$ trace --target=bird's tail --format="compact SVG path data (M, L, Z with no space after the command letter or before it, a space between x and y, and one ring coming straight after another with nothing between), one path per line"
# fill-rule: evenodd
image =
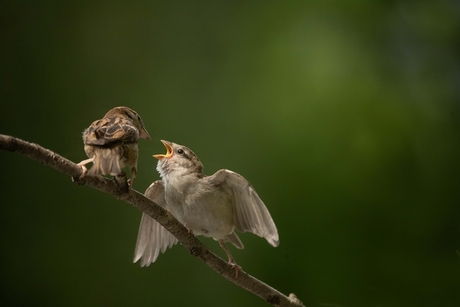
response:
M111 148L101 148L96 151L93 160L93 165L88 172L89 175L110 175L114 176L122 174L122 168L124 167L121 163L121 158L123 154L123 150L121 146L116 146Z
M228 242L232 243L235 247L239 249L243 249L244 247L244 246L237 234L234 231L230 234L225 236L224 239L227 243Z

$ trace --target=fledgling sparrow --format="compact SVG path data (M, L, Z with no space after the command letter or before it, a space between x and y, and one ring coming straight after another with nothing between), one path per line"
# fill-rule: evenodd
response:
M230 264L238 270L239 269L224 242L229 242L241 250L244 246L234 230L242 232L248 231L266 239L274 247L278 246L279 240L277 229L269 212L257 193L245 178L235 172L225 169L221 169L211 176L204 176L203 171L203 165L195 154L187 147L163 140L162 141L168 153L153 156L158 159L157 169L161 176L163 181L156 181L146 190L146 196L152 199L169 211L193 234L211 237L218 241L228 256ZM176 238L149 216L144 213L141 220L135 251L134 262L141 260L141 266L147 266L156 260L160 251L163 252L177 242Z
M102 119L94 121L83 133L84 150L89 159L84 160L77 164L83 168L82 178L86 175L110 175L115 176L124 174L122 170L125 166L130 166L131 177L128 183L131 185L137 174L138 148L138 144L139 138L150 140L151 138L145 127L141 118L135 111L127 107L121 106L109 110ZM92 161L93 165L88 171L85 165Z

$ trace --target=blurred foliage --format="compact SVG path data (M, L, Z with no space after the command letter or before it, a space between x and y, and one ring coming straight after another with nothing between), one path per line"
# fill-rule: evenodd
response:
M159 138L189 146L198 154L208 175L223 167L243 174L253 184L271 212L279 229L281 244L276 250L254 235L242 234L245 250L231 250L244 270L285 293L295 292L308 306L460 306L460 160L460 6L458 1L343 1L80 1L0 1L1 42L0 55L0 132L38 143L76 162L85 158L80 132L112 107L125 104L139 112L154 140L140 142L139 174L134 188L142 191L158 176L152 154L165 152ZM109 196L72 183L69 178L28 159L6 152L0 152L3 163L0 216L0 279L2 283L0 301L2 306L74 306L93 305L116 306L189 306L268 306L265 302L221 278L177 245L147 269L131 262L141 213ZM216 241L203 239L206 245L225 258Z

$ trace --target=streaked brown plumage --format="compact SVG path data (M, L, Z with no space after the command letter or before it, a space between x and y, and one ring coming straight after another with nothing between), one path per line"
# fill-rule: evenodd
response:
M141 117L133 110L127 107L120 106L109 110L102 119L94 121L83 133L84 150L89 159L83 160L79 164L83 169L82 177L87 174L92 176L99 175L110 175L115 176L124 174L122 170L125 166L129 166L131 174L130 185L137 174L138 146L139 137L150 140L150 136L145 128ZM88 172L85 165L91 162L94 164Z

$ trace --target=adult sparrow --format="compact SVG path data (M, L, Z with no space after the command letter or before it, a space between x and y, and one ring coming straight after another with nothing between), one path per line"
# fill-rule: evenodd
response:
M221 169L211 176L203 175L203 165L193 151L184 146L162 140L167 152L153 156L158 159L157 169L163 181L158 181L152 184L146 191L146 196L152 199L169 211L193 234L211 237L218 241L226 253L229 259L229 264L239 269L224 242L229 242L239 249L244 247L235 230L242 232L248 231L266 239L274 247L278 246L279 240L277 229L269 212L257 193L246 179L235 172L225 169ZM141 258L141 266L146 266L155 261L159 253L178 242L173 236L148 215L143 214L138 235L134 258L134 263Z
M131 185L137 174L138 148L138 144L139 138L150 140L151 138L145 127L141 118L135 111L127 107L121 106L109 110L102 119L94 121L83 133L84 150L89 159L84 160L77 164L83 168L82 177L86 175L110 175L115 176L124 174L122 170L125 166L130 166L131 177L129 184ZM93 165L88 172L85 165L92 161Z

